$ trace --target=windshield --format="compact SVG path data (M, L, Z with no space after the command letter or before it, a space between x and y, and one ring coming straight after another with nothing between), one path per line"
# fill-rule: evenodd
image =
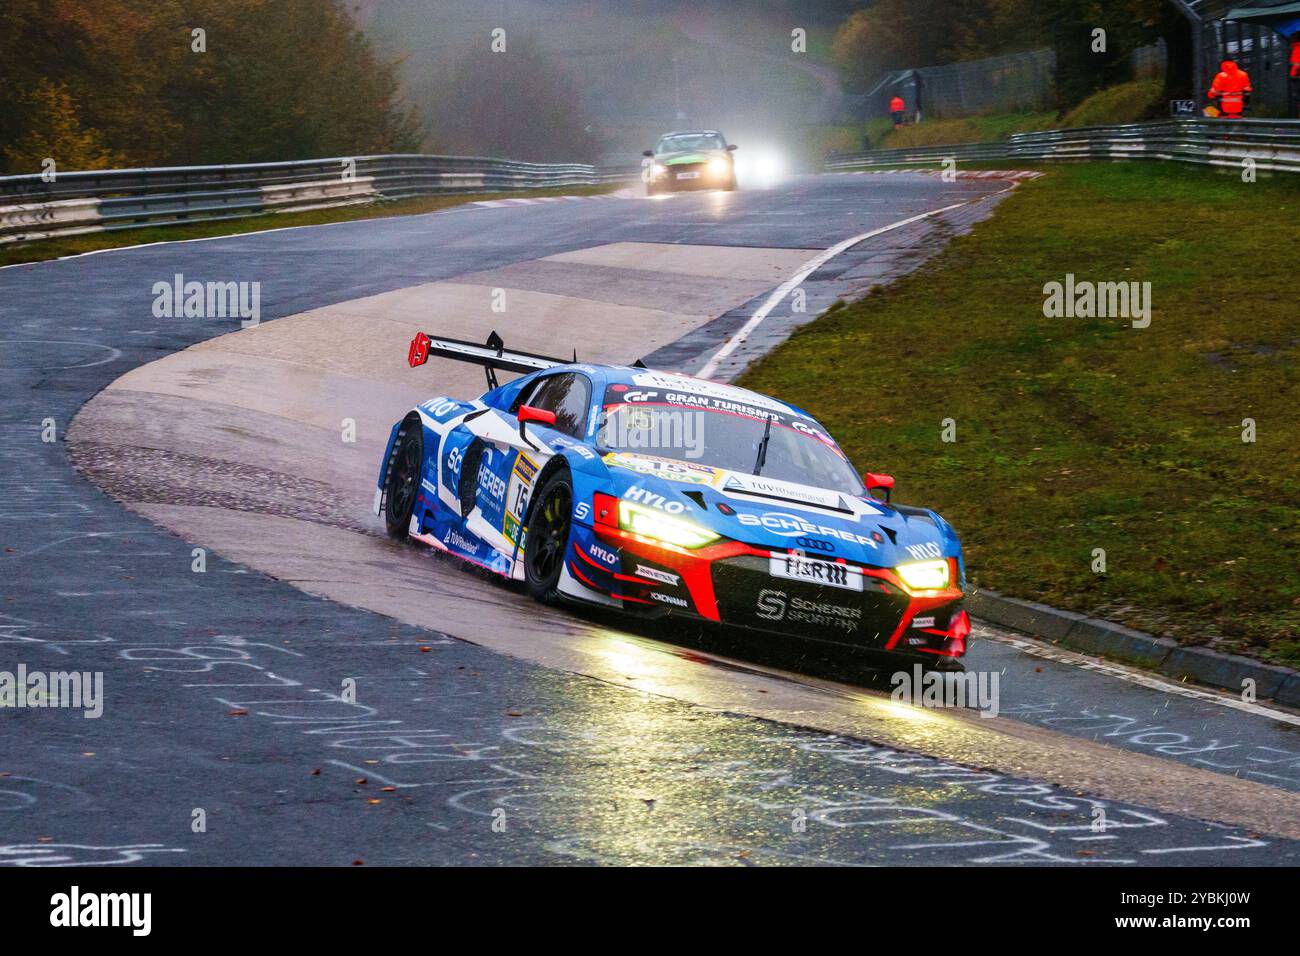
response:
M685 134L674 136L668 136L661 138L656 148L656 152L660 153L691 150L723 150L726 146L724 139L721 135L714 133L701 133L697 134Z
M666 404L622 404L623 394L609 395L595 443L610 450L672 459L749 474L754 473L768 421L762 417L717 410ZM863 484L850 463L814 421L774 412L766 453L760 472L762 476L841 492L856 496L866 493Z

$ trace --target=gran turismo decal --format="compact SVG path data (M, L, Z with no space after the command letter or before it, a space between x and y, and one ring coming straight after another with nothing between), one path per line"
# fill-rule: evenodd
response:
M758 405L769 410L789 414L794 411L789 406L764 396L728 385L673 374L647 370L633 375L633 381L636 385L673 391L690 395L698 395L751 405Z
M791 422L791 428L816 438L829 446L838 450L838 448L830 437L823 431L803 421L796 420Z

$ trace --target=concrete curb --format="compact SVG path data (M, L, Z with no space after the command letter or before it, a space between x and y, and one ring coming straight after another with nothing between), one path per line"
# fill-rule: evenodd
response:
M1219 652L1207 648L1181 645L1173 641L1078 613L1060 610L1041 604L1008 597L986 588L967 592L965 603L972 615L988 622L1026 633L1069 648L1128 663L1150 667L1167 676L1240 693L1245 679L1254 680L1256 699L1271 699L1282 704L1300 707L1300 671L1263 663L1247 657Z

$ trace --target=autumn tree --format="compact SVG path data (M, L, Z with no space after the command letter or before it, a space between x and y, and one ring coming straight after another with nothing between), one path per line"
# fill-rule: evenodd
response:
M61 170L96 164L160 165L291 159L420 149L421 130L401 96L397 64L381 61L338 0L95 0L5 0L0 8L0 84L6 103L0 114L0 160L9 172L29 171L32 156L48 147Z

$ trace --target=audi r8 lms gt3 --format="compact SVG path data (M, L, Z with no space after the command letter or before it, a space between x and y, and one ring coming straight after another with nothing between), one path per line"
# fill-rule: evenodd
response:
M964 654L971 625L962 604L964 571L961 546L952 528L934 511L889 503L893 479L886 475L859 476L830 435L804 411L769 397L733 386L647 368L585 364L505 349L495 332L485 345L418 334L410 346L409 363L416 368L435 355L484 365L490 389L477 399L432 398L394 424L379 472L374 505L394 538L411 538L523 584L529 594L544 601L568 599L646 615L678 615L859 648L956 658ZM496 383L497 370L527 374L502 386Z
M643 155L648 161L644 171L647 194L652 195L660 192L683 189L702 189L719 188L732 191L737 187L733 154L737 147L728 143L720 132L710 130L669 133L661 137L653 150L646 150Z

